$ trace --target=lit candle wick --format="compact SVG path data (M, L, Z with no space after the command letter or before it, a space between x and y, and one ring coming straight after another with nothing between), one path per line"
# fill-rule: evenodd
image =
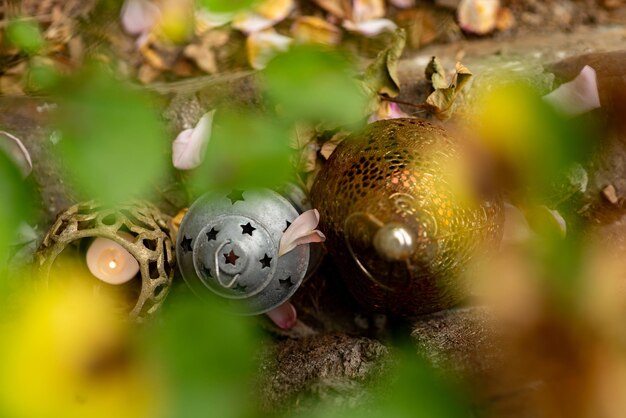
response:
M112 240L100 237L95 239L87 250L86 259L87 265L90 271L94 276L103 281L110 284L117 285L125 283L134 278L139 271L139 263L124 247ZM133 236L127 233L119 232L120 236L129 241L133 241Z

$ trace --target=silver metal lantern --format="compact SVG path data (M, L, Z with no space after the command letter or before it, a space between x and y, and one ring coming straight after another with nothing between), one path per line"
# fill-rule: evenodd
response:
M283 233L300 214L295 205L277 192L267 189L241 191L235 190L228 193L208 193L197 200L189 209L182 221L177 237L176 251L179 268L185 281L200 298L209 298L216 295L225 301L229 309L241 314L260 314L266 312L288 300L298 288L313 265L317 264L311 256L310 245L302 245L279 257L278 252L280 240Z

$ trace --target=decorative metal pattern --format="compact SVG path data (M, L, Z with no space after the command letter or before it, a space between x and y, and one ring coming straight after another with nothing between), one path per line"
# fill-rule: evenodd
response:
M463 144L441 128L419 119L394 119L371 124L360 134L347 139L339 145L314 183L311 194L313 204L320 212L320 228L327 236L326 244L353 295L364 305L374 310L400 315L422 314L448 308L464 297L460 277L471 258L482 248L499 241L503 222L502 202L497 194L482 190L471 190L471 180L462 185L456 183L458 179L469 180L458 173L471 165ZM406 248L393 248L394 241Z
M168 227L168 218L149 203L140 203L126 204L114 209L103 208L93 202L75 204L60 215L45 237L37 255L40 270L45 280L49 280L51 270L56 259L69 245L86 238L104 237L118 243L137 259L140 265L141 285L137 300L129 315L132 319L142 320L152 315L159 307L169 292L174 273L174 255ZM127 232L135 237L131 243L119 235L119 231Z
M295 207L281 195L268 189L243 191L235 190L227 194L211 193L204 195L190 207L181 224L178 233L176 250L180 270L187 284L201 297L205 298L216 295L226 302L228 308L242 314L257 314L265 312L285 302L297 289L307 273L310 259L309 245L303 245L284 255L278 256L279 241L284 230L299 214Z

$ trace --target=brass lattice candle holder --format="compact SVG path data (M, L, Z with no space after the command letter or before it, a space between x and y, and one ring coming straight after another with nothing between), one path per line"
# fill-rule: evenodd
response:
M81 240L93 238L106 238L120 245L139 262L139 274L134 280L141 280L140 287L135 284L137 299L129 314L132 319L141 320L153 314L159 307L167 295L174 275L174 254L168 226L168 218L152 205L143 202L122 205L114 209L102 207L92 201L74 205L61 214L43 240L37 255L38 266L45 282L50 280L52 268L59 255L70 246L80 245ZM133 236L130 241L128 235ZM122 233L127 234L125 239Z

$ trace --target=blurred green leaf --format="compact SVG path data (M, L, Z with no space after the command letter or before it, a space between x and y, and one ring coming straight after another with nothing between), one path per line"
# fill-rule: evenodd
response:
M179 418L211 417L230 418L249 416L255 404L251 395L254 393L252 385L257 367L255 359L259 350L260 342L250 318L238 316L218 309L217 304L201 300L189 294L183 295L171 295L162 321L146 341L150 351L156 350L157 358L163 365L171 402L164 417Z
M9 23L6 30L8 41L14 46L29 54L34 54L41 50L44 45L44 41L37 23L33 21L19 20L14 20Z
M277 107L279 111L293 120L322 121L339 125L355 123L365 116L367 101L366 92L353 76L354 70L347 59L340 54L315 46L299 45L271 60L264 72L264 78L267 96Z
M250 8L256 4L259 0L197 0L199 5L203 7L212 13L225 13L241 11Z
M473 417L471 406L460 389L447 381L435 372L416 352L410 344L395 352L397 357L394 366L389 369L386 376L380 381L374 382L370 388L373 398L357 408L339 408L335 405L323 405L311 412L306 412L303 416L307 418L453 418Z
M50 65L35 62L30 65L27 75L26 84L29 91L35 91L48 90L52 88L60 81L60 77L57 71Z
M63 138L58 147L64 163L71 175L70 180L87 198L95 198L105 203L114 203L144 195L168 168L164 131L149 96L114 78L100 67L91 67L80 75L63 80L56 90L59 104L57 124Z
M219 110L215 116L212 137L207 147L205 160L195 173L192 182L194 188L199 194L210 188L240 189L278 186L288 179L293 170L290 160L289 138L290 128L267 116L258 114L224 110Z
M517 181L524 185L526 191L531 195L526 197L543 203L555 193L555 178L567 181L566 174L574 162L583 162L590 158L592 148L598 143L596 139L597 133L593 134L583 119L565 119L550 105L543 100L538 92L529 85L519 83L500 87L488 94L481 111L480 134L483 139L499 158L503 159L518 178Z
M7 251L15 239L17 230L21 222L28 221L33 211L33 205L34 201L30 184L23 179L20 170L4 152L0 151L0 191L3 197L3 202L0 206L0 266L4 263Z
M388 391L377 416L383 417L410 418L456 418L472 416L469 405L460 390L452 385L435 372L427 363L414 352L411 346L407 346L401 355L397 367L393 370L394 382L387 387Z

